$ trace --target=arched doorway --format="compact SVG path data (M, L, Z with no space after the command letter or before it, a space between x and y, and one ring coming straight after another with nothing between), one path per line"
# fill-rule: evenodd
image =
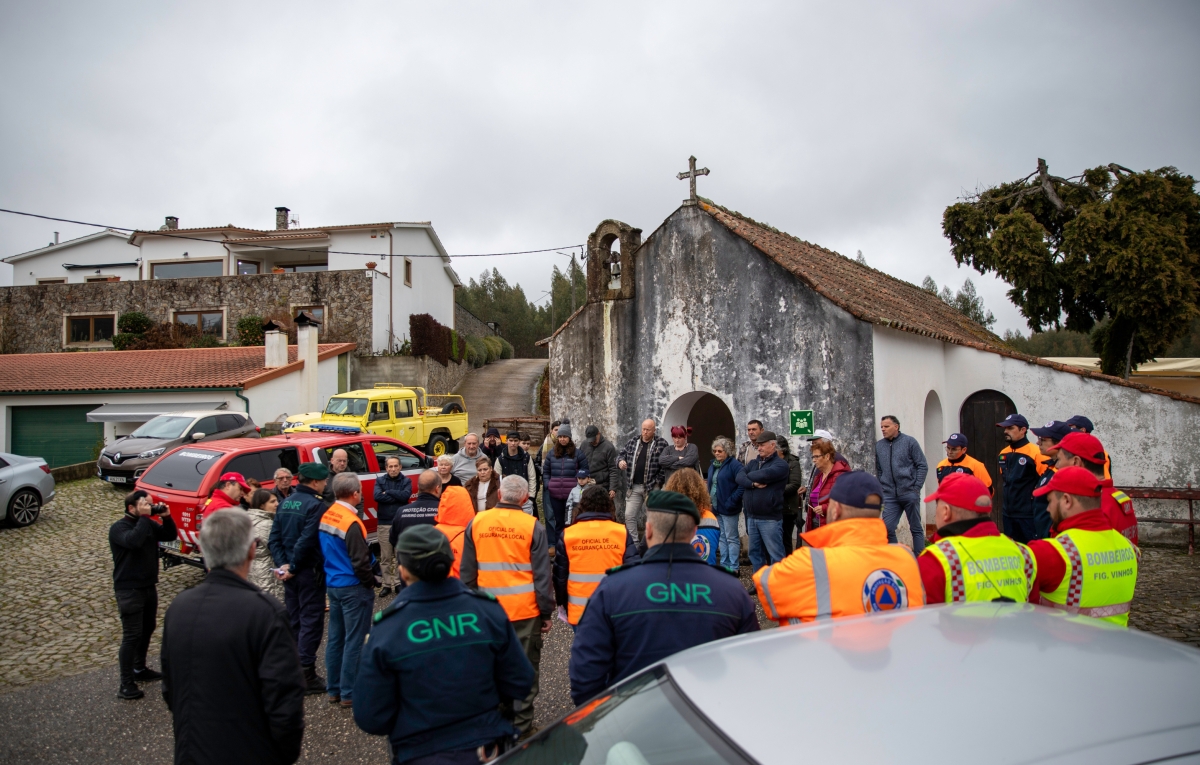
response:
M712 458L710 445L717 436L727 436L732 440L736 438L736 433L733 417L728 407L721 398L711 393L700 391L694 391L678 397L667 409L663 417L663 431L661 435L669 441L670 437L669 429L673 426L685 426L693 429L690 441L698 446L701 469L706 473Z
M999 470L999 453L1007 444L1000 429L995 425L1017 410L1015 404L1003 393L993 390L981 390L969 396L964 402L960 410L960 430L968 439L968 453L984 464L993 480L994 489L992 518L998 525L1002 525L1003 485Z

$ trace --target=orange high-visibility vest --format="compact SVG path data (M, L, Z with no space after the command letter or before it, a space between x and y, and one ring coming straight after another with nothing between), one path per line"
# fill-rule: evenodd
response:
M478 572L477 585L479 589L496 597L511 621L519 621L539 616L532 566L531 549L536 518L518 509L494 508L480 513L472 521L471 532L476 554Z
M322 516L319 523L319 530L335 535L344 540L349 529L355 524L359 525L364 541L367 537L365 526L353 510L348 509L335 501Z
M784 625L826 618L920 607L926 602L917 562L911 550L905 546L888 544L886 528L882 520L873 518L853 518L835 522L801 535L812 547L803 547L777 564L763 568L753 577L767 615Z
M567 616L569 624L578 625L589 599L610 568L621 565L624 556L627 530L623 524L605 520L578 521L563 532L563 541L569 565L567 588Z

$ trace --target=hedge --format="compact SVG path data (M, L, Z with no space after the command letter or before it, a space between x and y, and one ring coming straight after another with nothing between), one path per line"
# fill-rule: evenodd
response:
M488 349L483 339L475 336L467 336L467 344L470 352L468 359L474 368L478 368L488 363Z
M125 334L140 335L146 332L154 326L154 321L145 313L138 311L133 311L122 314L117 323L119 333Z
M452 349L452 330L441 324L429 314L412 314L410 318L410 336L412 343L412 352L414 356L427 356L437 361L444 366L448 365Z
M237 321L236 329L240 345L245 346L265 345L265 336L263 328L264 320L261 316L252 315L243 317Z
M511 343L502 337L498 338L502 344L502 348L500 356L501 359L513 359L515 351Z

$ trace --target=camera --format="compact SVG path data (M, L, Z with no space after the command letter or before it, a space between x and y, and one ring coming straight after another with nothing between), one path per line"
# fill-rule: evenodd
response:
M164 503L155 503L151 505L152 515L164 515L168 514L169 510L168 505Z

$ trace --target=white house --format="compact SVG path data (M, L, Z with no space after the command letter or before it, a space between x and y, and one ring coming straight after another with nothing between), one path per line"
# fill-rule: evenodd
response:
M56 241L42 248L4 258L3 262L11 265L13 272L12 286L97 282L113 280L135 280L140 278L140 253L138 248L129 244L129 235L108 228L85 236L61 242Z

